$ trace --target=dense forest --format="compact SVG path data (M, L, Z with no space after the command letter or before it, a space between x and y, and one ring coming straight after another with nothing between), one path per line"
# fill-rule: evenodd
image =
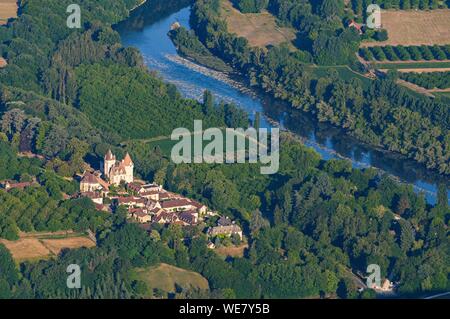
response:
M0 191L0 238L17 239L18 231L95 230L98 246L91 249L64 250L57 258L16 264L8 250L0 243L0 298L143 298L147 284L130 276L136 267L152 266L162 262L201 273L209 281L210 291L182 289L176 293L179 298L291 298L328 296L346 298L374 298L374 293L371 289L358 293L353 272L365 274L368 263L381 265L382 277L399 283L398 291L403 297L448 290L448 225L450 217L445 184L439 187L438 204L428 206L423 194L415 194L411 186L402 185L374 170L352 169L351 163L339 160L323 161L318 154L287 133L282 135L280 171L273 175L260 175L259 164L207 165L175 165L156 148L146 149L143 142L132 151L139 175L152 178L168 189L201 201L237 221L244 231L250 245L243 257L223 259L207 247L207 237L196 227L153 225L149 233L126 219L126 211L120 207L114 214L98 213L88 199L67 199L78 190L78 182L62 177L82 172L84 161L97 161L110 146L121 155L125 150L118 145L130 139L151 137L170 132L174 124L189 127L193 117L204 120L208 125L238 127L248 125L248 116L233 105L216 102L208 91L203 102L182 99L174 86L165 84L142 66L142 58L136 50L122 48L118 35L110 26L124 18L137 1L90 1L83 30L73 31L59 27L69 1L48 0L45 9L38 1L26 1L18 19L0 28L0 55L8 59L8 67L0 71L0 103L1 121L0 144L0 179L35 181L35 185L24 190ZM226 47L223 58L251 75L276 95L295 102L298 107L315 109L326 120L342 124L371 139L382 135L385 142L410 151L410 134L419 135L422 144L414 143L426 163L433 157L436 167L448 162L449 135L441 135L450 121L441 105L414 98L398 89L391 78L380 80L367 91L361 83L343 81L335 74L317 80L301 61L312 57L307 54L292 54L285 48L274 48L267 52L250 50L244 40L227 35L220 20L210 26L209 8L196 4L197 20L203 29L222 30L217 39L205 32L200 38L207 48L215 52L214 39ZM67 264L79 264L82 271L82 289L67 289ZM43 155L36 158L20 157L18 151ZM371 116L377 126L365 127L365 116ZM313 92L324 100L316 103L312 94L300 98L304 92ZM402 134L401 139L389 140L393 133ZM167 297L159 291L154 291L154 297ZM390 103L406 106L391 109ZM377 101L371 110L367 101ZM383 124L390 133L383 136Z
M191 24L200 40L216 55L220 57L248 77L249 84L261 88L276 97L288 101L294 107L313 114L321 121L328 122L345 130L363 142L391 151L400 153L444 174L450 174L450 109L444 100L433 100L424 96L420 96L396 84L397 77L392 73L386 77L372 81L362 80L358 77L344 78L332 67L328 67L327 71L319 73L318 68L310 63L314 61L320 65L341 64L349 64L357 69L362 67L352 62L359 45L359 36L353 28L344 28L342 17L335 14L342 11L343 5L340 1L322 1L322 7L315 8L308 0L297 1L283 0L272 0L269 5L271 11L281 20L297 28L310 46L293 52L285 45L276 46L266 49L249 47L247 40L228 33L226 22L220 17L218 0L206 1L199 0L194 5L191 18ZM328 5L339 6L336 10L327 11ZM325 20L319 14L330 17Z
M208 279L211 289L210 293L202 292L201 297L278 298L292 298L325 295L337 295L344 298L374 297L370 290L361 295L357 292L351 271L364 273L368 264L375 263L381 266L383 276L399 283L399 292L405 296L448 289L448 238L445 232L449 217L445 186L440 188L439 204L435 207L427 206L423 195L416 195L411 187L400 185L373 170L354 170L348 162L335 160L324 162L315 152L308 149L289 136L283 136L280 173L273 175L260 175L258 165L187 165L175 166L169 163L160 178L167 188L200 199L229 216L238 219L249 239L249 248L244 257L224 260L206 247L207 239L199 228L153 225L150 236L142 229L125 221L125 212L121 210L106 218L105 226L98 229L98 247L90 250L83 249L65 252L57 259L35 263L23 262L20 275L15 269L6 280L14 296L78 298L139 298L145 290L145 283L129 279L133 268L153 265L163 262L199 272ZM75 262L80 263L85 277L82 290L65 289L65 265ZM5 267L14 269L9 253L3 250L0 261ZM201 292L185 291L179 293L185 297L198 297Z

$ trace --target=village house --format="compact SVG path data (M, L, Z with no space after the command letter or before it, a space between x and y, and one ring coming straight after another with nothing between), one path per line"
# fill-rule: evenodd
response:
M110 184L118 186L123 182L127 183L133 183L134 179L134 164L129 154L127 153L122 161L117 161L115 155L109 149L104 158L103 175L108 179Z
M351 28L352 28L352 27L356 29L361 36L363 33L363 25L357 23L353 20L350 20L349 24L348 22L348 27Z
M101 193L93 191L91 192L82 192L80 193L80 197L86 197L90 199L96 204L103 205L103 198L101 194Z
M196 209L196 208L193 203L193 202L185 198L181 198L179 199L173 199L161 202L161 207L165 210L170 212L185 211L189 210Z
M227 226L218 226L209 228L207 234L211 237L221 236L225 236L230 237L236 234L240 237L241 241L243 238L243 234L242 230L238 225L234 224Z
M176 222L179 221L178 217L176 213L163 211L161 213L154 217L153 221L154 223L165 224L171 224Z
M217 225L220 226L228 226L232 225L232 222L230 218L226 216L221 216L217 222Z
M152 192L159 192L163 191L163 190L162 186L156 184L150 183L152 184L143 184L135 182L128 184L128 186L127 186L129 190L134 192L137 194L141 195Z
M90 172L85 172L80 182L80 192L82 193L95 192L102 191L107 193L110 185L100 178L101 177Z
M142 208L146 207L147 203L147 200L144 198L133 196L131 197L119 197L115 200L116 206L120 206L135 207Z
M179 220L183 222L186 226L192 226L197 224L199 219L199 214L197 211L193 210L189 211L187 211L181 212L178 216Z
M129 208L128 213L129 213L129 217L135 219L137 222L142 223L142 224L151 222L152 216L148 213L147 209L141 208Z

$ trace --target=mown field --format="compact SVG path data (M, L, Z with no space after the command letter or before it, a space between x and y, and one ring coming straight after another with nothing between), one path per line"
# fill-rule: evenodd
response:
M147 298L153 296L153 289L159 289L168 293L176 293L176 285L185 288L209 289L208 281L198 273L179 268L168 264L162 263L155 267L143 268L136 268L132 277L135 279L145 282L147 286Z
M16 241L9 241L4 239L0 239L0 243L5 245L5 246L11 253L15 261L18 263L25 261L34 261L48 259L57 255L64 249L74 249L84 247L90 248L95 246L95 243L85 235L83 234L60 232L55 233L20 233L20 239Z
M6 24L6 23L9 18L13 18L17 17L17 12L18 8L17 4L17 0L0 0L0 25Z
M423 45L446 44L450 44L450 9L443 9L439 10L425 11L405 10L395 11L391 10L387 11L382 11L381 19L382 27L388 31L389 37L388 41L378 42L365 42L361 45L369 48L369 46L400 45Z
M280 27L277 25L275 17L266 11L256 14L243 14L232 5L231 1L227 0L221 0L221 13L226 19L229 32L234 33L241 37L245 37L253 47L265 47L269 45L277 45L284 42L290 43L296 39L295 29ZM291 49L294 49L293 44Z

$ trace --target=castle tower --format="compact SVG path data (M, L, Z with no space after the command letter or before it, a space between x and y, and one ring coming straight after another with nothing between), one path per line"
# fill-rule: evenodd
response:
M132 183L134 180L134 164L128 152L122 162L123 166L124 166L126 174L126 177L125 182L130 183Z
M114 154L109 149L104 158L104 165L103 170L104 176L109 178L110 176L111 168L115 166L116 162L116 158Z

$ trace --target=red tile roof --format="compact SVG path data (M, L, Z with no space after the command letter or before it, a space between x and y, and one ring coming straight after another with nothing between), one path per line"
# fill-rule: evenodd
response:
M87 172L86 172L83 177L81 181L81 183L92 184L100 184L97 178L94 174Z
M112 153L110 149L109 149L105 156L105 160L111 161L109 160L115 160L115 157Z
M4 58L0 57L0 68L6 67L7 66L7 62Z
M193 203L186 199L172 199L174 200L170 200L161 202L161 207L166 209L171 208L181 207L191 205Z

